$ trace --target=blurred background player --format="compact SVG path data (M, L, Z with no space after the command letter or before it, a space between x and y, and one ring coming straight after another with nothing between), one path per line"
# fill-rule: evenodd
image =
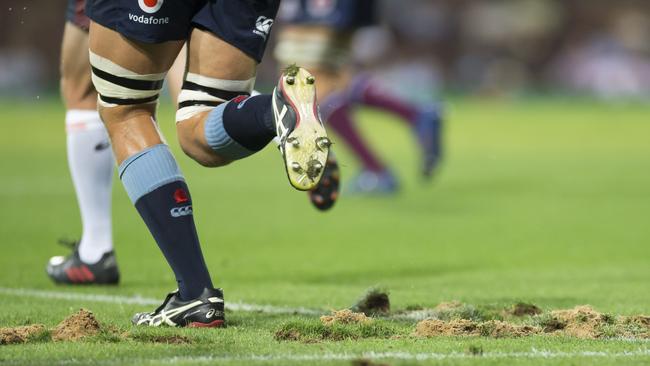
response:
M374 0L283 0L278 17L284 24L279 30L274 55L282 66L296 62L309 68L319 80L319 97L321 101L321 113L330 128L338 133L361 163L362 170L347 186L348 192L364 194L389 194L397 191L398 185L396 177L369 146L355 126L354 109L358 106L369 106L397 115L414 133L422 154L421 172L426 177L432 176L441 156L441 116L438 108L434 103L416 104L398 97L388 89L380 87L370 74L355 72L351 66L351 45L356 29L374 24L376 5ZM407 83L398 83L398 88L407 88Z
M113 248L111 209L112 182L115 163L108 136L97 110L97 94L92 84L88 52L88 33L89 21L84 12L85 0L69 0L66 15L66 21L62 43L60 67L61 74L60 83L62 97L66 108L67 153L70 172L75 190L82 223L82 235L79 242L60 241L70 245L73 251L68 257L57 256L50 259L47 266L47 273L54 282L73 284L117 284L119 280L119 273Z

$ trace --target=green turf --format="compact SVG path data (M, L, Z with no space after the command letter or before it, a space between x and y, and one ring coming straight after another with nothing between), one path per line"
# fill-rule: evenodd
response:
M195 216L209 267L217 285L224 287L227 301L327 309L347 307L367 288L376 284L390 289L394 310L417 305L431 307L442 301L457 300L478 306L506 305L522 300L548 309L590 304L602 311L617 314L650 313L650 224L650 142L650 105L603 105L582 101L536 100L514 102L456 100L447 106L446 160L434 182L422 182L417 176L417 154L409 132L399 121L371 111L361 112L362 127L402 180L402 193L392 198L343 197L332 212L323 215L310 207L304 194L290 189L276 151L271 147L254 157L215 171L201 168L180 153L173 131L172 110L161 108L161 124L188 180L195 203ZM230 328L218 330L132 329L128 323L131 313L152 307L7 296L0 294L0 327L37 322L52 326L81 306L94 310L100 321L141 336L120 342L110 337L98 337L79 343L42 341L27 345L0 346L0 363L74 363L158 364L162 362L248 364L350 364L350 360L317 360L312 357L346 354L350 359L365 352L435 353L441 359L417 360L380 359L391 365L430 363L449 365L540 364L647 364L650 360L650 344L639 340L584 340L540 336L518 339L453 338L417 339L410 335L415 325L403 322L387 325L398 337L306 342L275 341L274 332L292 322L315 323L300 316L229 312ZM80 224L65 157L63 110L56 101L40 99L31 103L1 103L0 164L0 239L0 287L21 288L162 298L174 285L172 273L116 180L114 210L115 240L123 281L119 288L66 288L53 286L43 272L47 258L65 251L54 243L59 236L79 236ZM147 337L162 334L185 334L192 344L170 345L147 342ZM345 177L353 176L357 165L339 143L337 147ZM539 355L546 350L556 357L550 360Z

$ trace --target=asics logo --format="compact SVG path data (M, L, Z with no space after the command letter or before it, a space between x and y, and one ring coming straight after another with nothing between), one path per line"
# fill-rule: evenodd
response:
M213 317L215 313L215 309L210 309L206 314L206 319L209 319Z
M180 217L185 216L192 215L193 212L191 204L187 206L179 207L172 208L170 211L171 216L174 217Z
M269 18L265 16L259 16L256 21L255 28L252 33L259 35L260 36L265 40L266 40L270 32L272 26L274 22L274 20Z

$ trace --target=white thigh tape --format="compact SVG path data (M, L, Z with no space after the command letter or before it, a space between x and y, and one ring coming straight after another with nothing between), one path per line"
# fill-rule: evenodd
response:
M92 80L96 90L98 91L100 104L104 106L109 106L135 104L149 103L156 102L158 94L162 88L165 73L147 74L138 74L124 68L105 58L90 52L90 61L92 69Z

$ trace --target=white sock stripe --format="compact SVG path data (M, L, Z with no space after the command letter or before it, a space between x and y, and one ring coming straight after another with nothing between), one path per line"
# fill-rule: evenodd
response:
M218 79L205 76L193 73L188 72L185 79L196 84L202 85L208 87L227 91L236 92L251 92L254 86L256 77L253 77L247 80L230 80Z
M103 71L107 72L116 76L125 77L132 79L139 80L144 80L153 81L165 79L166 73L142 74L136 73L116 64L108 59L93 53L92 51L89 51L90 64L95 67Z

